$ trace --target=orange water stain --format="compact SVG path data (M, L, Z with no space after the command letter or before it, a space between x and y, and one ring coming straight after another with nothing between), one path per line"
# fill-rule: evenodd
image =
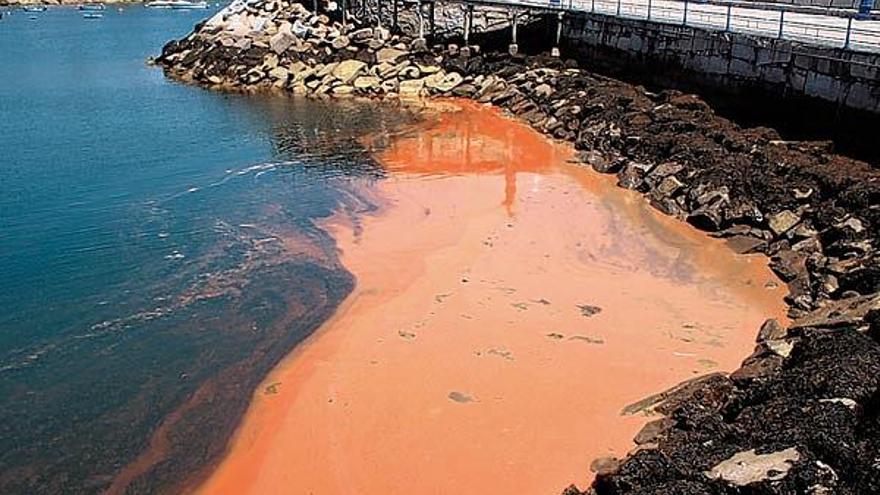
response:
M625 454L645 418L620 416L623 406L703 372L733 369L751 350L756 329L765 318L784 315L781 290L764 285L774 279L763 258L736 256L720 243L652 210L639 195L617 189L609 179L569 163L572 151L485 107L455 101L421 129L397 139L377 155L390 175L374 187L384 206L354 229L341 216L325 226L336 238L344 265L357 276L357 287L333 318L271 373L257 393L225 459L199 491L210 494L334 494L557 493L572 482L584 487L590 482L589 463L596 456Z

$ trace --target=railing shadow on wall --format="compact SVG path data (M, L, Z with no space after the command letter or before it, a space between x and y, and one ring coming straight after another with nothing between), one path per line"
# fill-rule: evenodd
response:
M459 0L458 3L556 11L582 12L687 26L726 32L733 32L857 51L880 52L880 16L855 10L765 2L730 0L514 0ZM855 4L861 0L852 0Z

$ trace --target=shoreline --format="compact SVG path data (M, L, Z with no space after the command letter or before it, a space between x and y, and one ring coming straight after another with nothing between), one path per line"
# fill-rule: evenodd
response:
M784 142L772 129L743 129L717 116L698 97L668 90L657 94L577 69L575 65L548 58L511 58L448 46L427 49L421 40L387 38L385 32L349 27L346 32L295 4L288 4L286 14L314 26L295 36L284 22L254 35L238 35L235 26L252 18L275 18L258 3L244 11L220 14L184 40L167 45L158 61L174 77L221 89L262 90L272 88L321 97L351 95L405 97L452 94L499 106L553 138L575 143L582 162L598 172L616 175L620 186L642 192L656 209L727 240L738 251L764 253L772 269L788 284L791 325L768 324L762 327L755 352L730 376L708 376L646 404L674 419L655 425L643 447L622 460L605 462L593 487L596 493L646 493L664 489L684 493L717 493L743 485L759 491L811 486L826 490L877 491L880 482L869 462L880 450L873 428L880 385L876 376L880 368L877 232L880 222L878 172L863 163L832 154L822 143ZM756 464L756 475L745 480L727 467L732 463ZM848 438L855 451L821 443L826 436ZM804 420L803 413L778 414L779 410L812 410L806 417L823 418L818 423ZM315 48L325 44L334 48L320 55ZM362 53L368 62L354 59Z

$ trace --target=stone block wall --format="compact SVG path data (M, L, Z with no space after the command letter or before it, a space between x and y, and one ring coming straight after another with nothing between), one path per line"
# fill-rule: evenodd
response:
M755 0L764 3L775 3L788 5L821 7L826 8L851 9L858 9L861 0ZM875 0L873 10L880 10L880 0Z
M880 54L860 53L841 49L817 47L786 40L778 40L733 33L726 33L690 27L590 14L576 14L568 17L564 29L564 38L569 47L585 59L596 61L606 60L618 64L641 64L651 70L686 76L698 80L702 85L718 88L728 92L740 90L757 90L782 96L804 96L817 98L854 109L880 113Z

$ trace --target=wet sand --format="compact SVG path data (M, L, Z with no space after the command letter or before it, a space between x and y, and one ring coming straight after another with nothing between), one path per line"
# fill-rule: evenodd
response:
M312 494L557 493L569 483L585 486L590 482L589 463L596 456L625 454L646 417L621 417L622 407L697 374L734 368L751 351L757 328L765 318L784 315L783 293L762 257L736 256L719 242L651 209L639 195L618 189L605 177L568 163L572 151L493 111L470 103L449 103L461 110L442 113L438 122L395 142L377 157L392 173L374 187L383 207L354 224L340 216L326 226L336 237L344 265L357 277L357 287L335 316L270 374L258 391L225 459L199 491L203 493Z

